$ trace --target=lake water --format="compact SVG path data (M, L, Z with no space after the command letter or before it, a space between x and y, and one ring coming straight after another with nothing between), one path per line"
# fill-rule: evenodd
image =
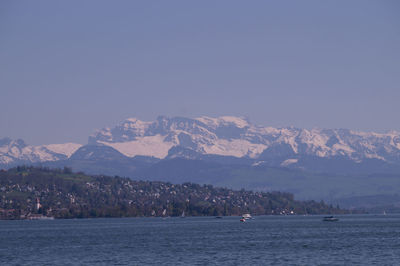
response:
M377 215L339 215L340 222L322 222L322 216L261 216L244 223L239 222L239 217L225 217L219 220L213 217L173 218L164 219L158 218L128 218L20 221L0 221L0 265L148 265L155 264L178 265L349 265L392 265L400 263L400 215L381 216Z

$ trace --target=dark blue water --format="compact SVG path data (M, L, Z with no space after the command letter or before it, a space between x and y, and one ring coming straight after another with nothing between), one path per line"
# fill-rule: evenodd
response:
M216 219L212 217L176 218L163 219L159 218L86 219L38 221L0 221L0 265L140 265L155 264L178 265L238 265L243 264L262 265L392 265L400 263L400 216L349 215L339 216L340 222L322 222L322 216L263 216L241 224L238 217L231 217Z

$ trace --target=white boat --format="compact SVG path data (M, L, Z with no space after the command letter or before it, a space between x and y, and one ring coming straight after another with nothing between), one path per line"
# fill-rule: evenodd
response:
M248 214L243 214L242 217L242 219L249 220L247 219L252 219L253 218L250 214L246 213Z
M180 217L183 218L185 218L185 212L183 211Z

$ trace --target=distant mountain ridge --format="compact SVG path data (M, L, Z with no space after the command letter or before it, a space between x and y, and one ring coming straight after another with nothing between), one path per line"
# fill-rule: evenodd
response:
M224 116L216 118L206 117L195 118L171 117L159 116L156 121L148 122L133 118L126 119L113 128L102 128L89 137L87 145L72 143L32 146L26 145L23 140L0 139L0 165L4 167L15 165L19 163L34 163L65 160L74 157L74 152L83 153L79 149L89 150L94 147L105 146L111 147L119 153L129 158L137 156L146 156L161 159L169 159L179 157L197 159L210 155L234 157L253 160L256 165L265 164L276 166L307 169L307 161L320 160L340 160L358 164L371 161L392 165L400 165L400 133L394 131L386 133L358 132L346 129L302 129L291 127L280 128L257 126L242 117ZM86 155L86 159L95 155L97 148L91 154L90 150Z
M13 140L9 138L2 138L0 141L0 166L5 165L3 166L30 163L34 163L50 161L56 161L68 159L74 152L82 146L81 144L71 143L57 144L43 145L37 146L27 145L22 139Z
M238 117L226 116L217 118L203 117L193 119L180 117L168 118L161 115L155 122L146 122L133 118L127 119L114 128L104 128L89 137L89 144L96 145L104 145L112 147L128 157L139 155L150 156L163 159L171 155L171 148L180 147L203 155L208 154L225 156L244 157L258 160L281 159L280 164L284 166L297 163L298 159L304 156L310 156L322 158L343 158L359 163L366 159L375 159L396 164L400 164L400 133L394 131L387 133L359 132L343 129L314 129L310 130L291 127L281 128L265 127L253 125L245 119Z
M359 198L363 200L383 195L388 199L400 193L400 133L394 131L386 133L358 132L346 129L301 129L292 127L278 128L253 125L244 118L228 116L215 118L205 117L196 118L172 117L159 116L155 121L149 122L139 120L135 118L126 119L114 127L100 129L90 136L86 145L70 143L34 146L28 145L23 140L0 139L0 168L8 169L18 165L32 165L56 168L70 167L75 171L82 171L89 174L115 175L131 177L136 180L163 181L175 183L193 182L237 189L243 188L258 191L283 191L292 193L300 199L323 199L333 203L348 203L348 198ZM393 202L386 202L386 206L392 206ZM366 200L366 206L371 206Z

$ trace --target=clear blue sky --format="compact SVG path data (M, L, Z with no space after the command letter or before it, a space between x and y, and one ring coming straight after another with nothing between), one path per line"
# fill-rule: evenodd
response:
M214 116L227 115L247 116L256 124L275 126L346 128L377 131L400 130L400 1L346 1L165 1L26 1L2 0L0 7L0 137L22 138L31 144L60 143L70 141L86 143L88 137L95 129L113 125L128 117L137 117L144 120L153 120L159 115L196 117L202 115Z

